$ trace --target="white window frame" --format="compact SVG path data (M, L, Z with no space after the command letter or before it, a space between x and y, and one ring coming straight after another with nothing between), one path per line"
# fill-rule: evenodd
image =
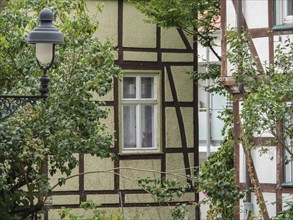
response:
M159 152L160 148L159 138L160 136L160 122L158 114L160 106L159 103L158 84L159 78L159 74L147 73L136 73L128 73L123 77L135 77L136 81L136 94L135 98L123 98L123 79L121 85L121 122L122 120L121 127L121 139L122 153L140 153ZM136 147L124 147L124 135L123 126L124 122L123 113L123 108L126 104L127 106L132 105L136 105ZM153 130L152 139L153 147L141 147L142 137L141 133L142 128L141 117L141 107L144 105L152 105L154 109L153 116ZM154 77L154 93L153 98L141 98L141 78L145 77Z
M276 4L275 3L276 8L275 13L276 11L275 19L276 17L276 25L293 25L293 14L291 14L289 15L287 11L288 5L288 1L293 1L291 0L275 0Z

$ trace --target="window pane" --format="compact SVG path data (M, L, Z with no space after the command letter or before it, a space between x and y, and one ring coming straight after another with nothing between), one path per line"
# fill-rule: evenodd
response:
M134 105L130 105L132 106L123 106L123 132L124 134L123 141L124 139L123 144L124 148L131 148L136 147L136 106Z
M141 106L141 129L142 134L141 135L142 147L154 147L153 139L154 129L154 106Z
M287 15L293 15L293 0L288 0L287 3Z
M154 77L142 77L141 80L141 98L154 98Z
M285 164L285 183L292 183L293 181L293 165L292 158L289 152L287 151L285 151L285 156L284 160ZM291 147L290 149L292 152L293 148L293 147Z
M134 77L124 77L123 80L123 98L135 98L136 96L136 78Z

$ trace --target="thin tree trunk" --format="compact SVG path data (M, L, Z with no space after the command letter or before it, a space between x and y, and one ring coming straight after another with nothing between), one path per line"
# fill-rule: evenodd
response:
M263 195L261 189L256 171L254 165L253 159L251 154L251 150L248 147L248 142L245 138L242 142L243 147L246 160L246 163L248 171L249 176L251 180L251 183L255 193L256 197L257 203L260 209L260 211L264 220L269 220L268 212L267 209ZM244 127L240 126L241 132L241 136L243 136L243 128Z

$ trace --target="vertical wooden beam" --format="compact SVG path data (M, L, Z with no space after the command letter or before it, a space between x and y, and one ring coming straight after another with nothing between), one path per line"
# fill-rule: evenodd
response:
M79 175L79 189L80 203L86 201L86 195L84 191L84 175ZM79 155L79 173L84 173L84 155L80 154Z
M269 46L269 63L272 64L274 63L274 35L273 31L274 19L274 1L270 0L272 1L268 1L268 26L269 32L268 30Z
M239 160L240 154L239 145L238 140L240 136L240 114L239 103L241 95L239 94L234 94L233 97L233 106L234 126L234 132L233 130L234 136L234 164L235 174L234 178L235 184L236 187L240 187L240 158ZM235 201L234 216L233 220L239 220L240 218L240 210L239 206L240 204L238 200L236 203Z
M199 167L199 129L198 108L198 81L194 79L193 84L193 140L194 152L193 156L194 162L193 166L197 168L194 171L194 173L195 177L198 173ZM193 69L196 73L198 70L198 47L197 36L193 36L193 51L194 49L193 56ZM196 220L200 220L201 213L200 212L200 207L196 205L195 208L195 218ZM199 203L199 195L200 194L195 191L195 203Z
M227 47L226 30L227 25L226 16L226 0L221 0L221 20L221 65L221 75L222 77L226 77L227 75L227 62L226 55Z
M118 85L119 83L117 78L115 78L113 87L114 93L114 127L115 131L114 138L115 136L114 151L115 155L119 154L119 145L120 141L119 136L120 132L119 127L119 87ZM118 0L118 51L118 63L120 66L123 62L123 0ZM119 177L120 169L115 169L120 167L119 157L117 156L114 160L114 164L115 172L118 173L114 175L114 190L118 192L120 188L120 181Z
M283 155L284 155L282 143L278 142L276 149L277 153L276 158L276 164L277 162L276 169L276 209L276 213L278 213L282 211L282 191L283 175L284 177L283 170L283 163L284 165L283 159ZM278 140L282 140L283 138L283 130L282 123L278 123L277 126L277 132Z
M160 63L162 62L162 58L161 45L161 26L160 28L157 24L156 31L156 41L157 57L157 62Z
M123 62L123 0L118 0L118 63L120 66Z
M161 177L162 179L166 177L166 138L166 104L165 97L166 99L165 90L165 76L166 74L164 68L162 68L161 73L161 99L162 107L161 111L162 129L161 128L162 136L162 151L164 155L162 156L161 163Z

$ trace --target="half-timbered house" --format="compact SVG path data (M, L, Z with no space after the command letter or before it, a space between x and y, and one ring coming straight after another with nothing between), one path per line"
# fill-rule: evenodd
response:
M63 206L74 208L78 208L81 202L91 199L109 212L115 212L119 207L127 219L171 219L169 204L173 206L180 202L188 203L189 217L200 219L200 209L191 203L199 201L199 196L192 188L181 198L172 202L159 204L149 193L137 186L136 179L145 177L164 178L175 178L180 180L182 184L191 183L185 176L192 176L199 164L207 158L207 154L212 153L216 150L222 137L220 131L221 123L217 116L223 109L225 98L205 93L198 86L186 72L199 71L205 71L204 67L200 65L204 60L197 59L200 52L205 57L208 53L206 49L198 47L192 36L187 36L180 28L164 29L152 24L146 23L144 16L126 1L119 0L102 1L103 7L102 12L97 14L99 22L99 28L96 34L102 40L108 38L117 48L117 63L122 69L125 75L122 80L115 79L112 92L105 97L97 97L106 103L105 108L109 109L109 116L105 122L108 126L109 132L114 132L115 140L111 151L115 155L114 159L100 159L87 155L79 155L79 167L73 174L93 172L85 175L80 175L67 181L65 185L52 192L50 210L46 215L46 219L58 219L58 210ZM96 14L96 1L87 1L90 14ZM208 59L211 63L217 61L211 54ZM202 125L199 130L198 124Z
M272 64L274 61L274 50L276 45L284 43L286 38L293 39L293 1L289 0L246 0L222 0L221 4L222 54L222 71L223 83L233 96L234 125L235 145L234 153L235 179L235 184L243 188L250 187L246 172L245 154L241 144L237 142L240 135L240 121L239 112L240 114L242 95L237 84L232 78L230 73L229 64L226 59L227 43L227 29L235 27L239 29L244 29L250 33L250 53L258 59L256 63L263 63L267 61ZM260 156L258 147L251 152L252 158L254 163L256 179L259 185L265 201L268 212L267 215L261 218L267 219L274 216L284 209L285 201L292 200L290 195L293 191L292 184L292 162L286 165L283 160L284 154L284 149L280 146L276 146L269 141L270 136L263 136L260 138L256 138L255 142L259 147L264 146L268 148L273 157ZM246 213L251 213L256 216L259 210L254 192L244 201L240 201L235 212L235 219L246 219Z

